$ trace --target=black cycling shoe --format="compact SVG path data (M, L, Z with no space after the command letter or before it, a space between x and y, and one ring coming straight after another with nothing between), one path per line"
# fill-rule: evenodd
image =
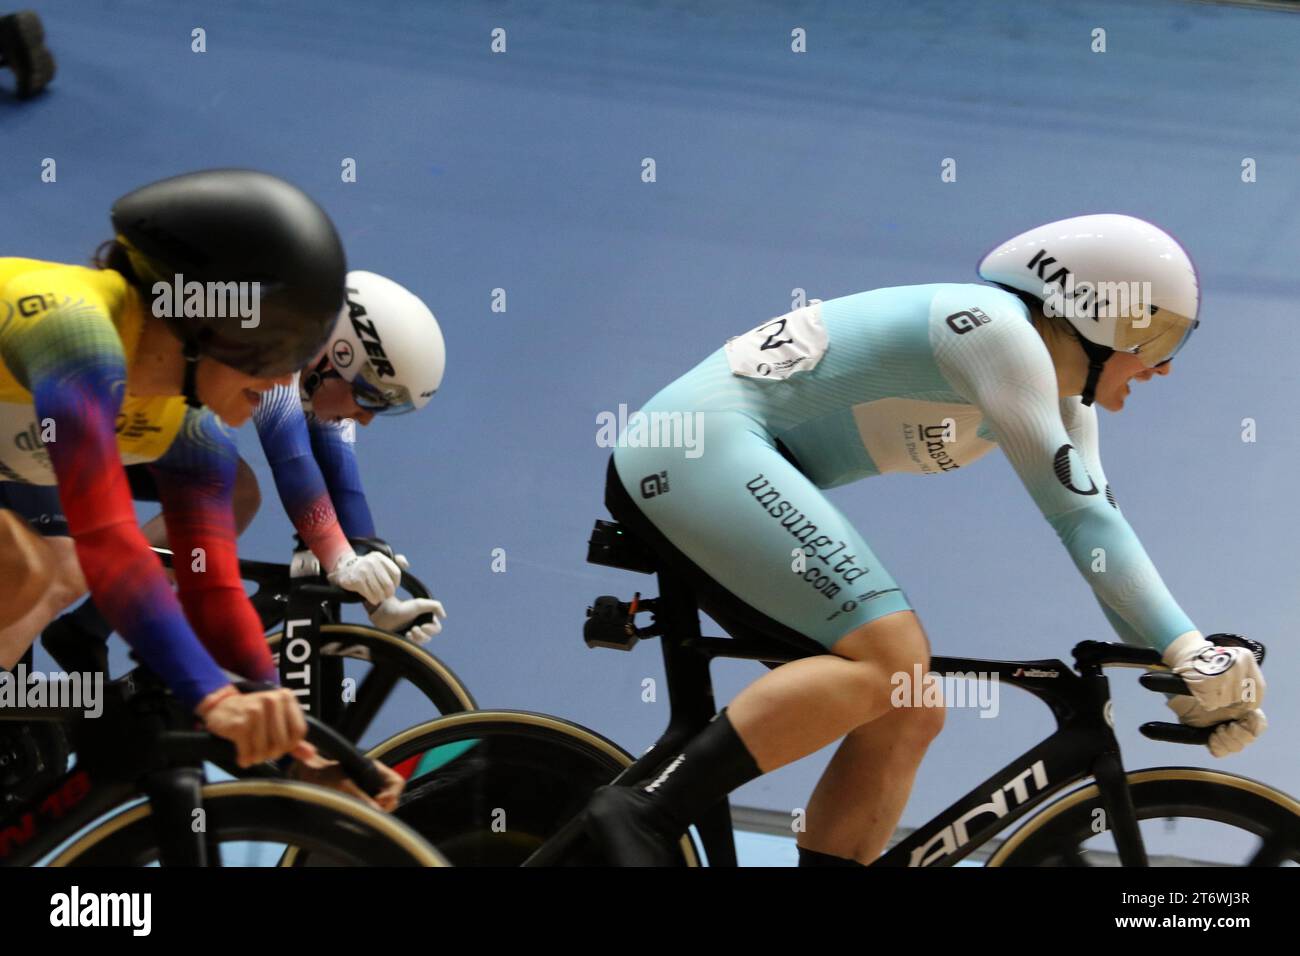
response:
M19 99L28 99L38 94L50 83L56 72L56 62L44 42L45 35L42 21L34 11L28 10L0 17L0 65L8 66L14 73L17 79L17 95Z
M683 862L678 843L681 833L677 825L662 812L650 797L637 788L606 786L597 789L585 809L586 831L600 848L609 864L619 866L680 866Z

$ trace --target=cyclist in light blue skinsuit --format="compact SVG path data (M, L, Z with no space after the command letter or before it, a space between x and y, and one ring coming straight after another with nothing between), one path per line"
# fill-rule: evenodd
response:
M749 687L646 788L600 790L587 811L591 832L619 863L667 862L674 838L707 807L744 782L848 735L812 797L800 849L802 865L852 865L878 856L901 814L919 761L942 725L942 708L891 708L890 677L928 664L929 644L905 595L863 538L819 490L891 471L936 475L966 467L999 445L1091 587L1121 639L1158 650L1195 692L1179 714L1187 723L1229 721L1211 740L1216 756L1239 749L1264 730L1259 694L1242 694L1242 680L1263 683L1249 651L1211 646L1171 596L1111 494L1100 460L1094 399L1112 412L1122 409L1130 380L1169 374L1171 358L1195 327L1200 294L1192 263L1175 240L1149 223L1123 216L1089 216L1041 227L1007 242L985 258L980 275L1001 285L939 284L882 289L806 306L739 336L649 400L613 455L612 498L648 527L652 545L691 567L703 606L722 622L744 619L783 637L815 641L831 653L786 664ZM665 447L663 425L689 417L696 430L693 448Z

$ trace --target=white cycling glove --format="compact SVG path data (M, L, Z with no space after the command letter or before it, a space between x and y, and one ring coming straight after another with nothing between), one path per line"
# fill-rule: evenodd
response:
M1220 724L1206 743L1213 757L1221 758L1240 751L1262 735L1268 726L1266 716L1262 710L1254 709L1234 718L1229 707L1220 711L1205 710L1194 698L1181 695L1168 699L1167 705L1178 715L1180 722L1189 726L1202 727Z
M319 561L312 551L308 549L294 551L290 566L290 577L295 578L319 576L321 572Z
M369 611L370 620L378 628L399 634L404 634L405 638L419 645L423 645L442 630L442 621L447 616L440 601L428 599L412 599L404 600L392 595ZM434 615L430 623L407 627L414 618L425 613Z
M401 573L397 565L386 556L376 551L360 556L350 550L338 560L327 576L332 585L360 594L370 605L379 604L394 595Z
M1235 719L1262 705L1266 686L1263 676L1252 652L1244 647L1216 646L1196 632L1188 632L1175 640L1164 652L1163 658L1174 674L1182 678L1198 704L1206 711L1225 712L1218 719Z

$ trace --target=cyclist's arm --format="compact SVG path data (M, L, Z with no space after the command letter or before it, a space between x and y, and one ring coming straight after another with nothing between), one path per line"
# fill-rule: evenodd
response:
M980 407L1012 465L1102 605L1107 608L1121 638L1164 651L1178 636L1195 631L1195 626L1173 598L1125 518L1107 497L1103 475L1090 473L1084 451L1075 447L1061 418L1055 369L1044 345L1025 316L1024 307L1007 294L985 296L980 304L992 321L958 335L941 320L932 325L936 358L946 377L965 398ZM1094 450L1091 455L1094 465L1100 464Z
M1105 475L1100 458L1098 423L1098 418L1095 406L1084 406L1079 395L1059 398L1058 404L1063 424L1072 444L1079 450L1086 468L1111 505L1118 509L1118 501ZM1145 643L1137 632L1093 591L1101 609L1118 636L1126 643L1140 646Z
M346 539L320 467L313 454L306 418L296 384L278 387L263 395L254 415L254 423L273 475L282 505L306 546L312 551L325 569L333 568L341 556L352 550Z
M175 554L174 567L179 593L189 621L213 656L225 669L255 680L277 682L277 673L264 635L262 623L245 592L239 570L232 499L238 455L233 439L210 411L189 409L179 433L165 454L149 467L156 481L169 541Z
M54 429L47 446L60 498L81 567L96 605L139 657L191 708L210 694L229 686L229 681L193 632L158 560L138 527L127 480L118 452L115 425L125 387L126 371L122 345L104 305L90 289L69 289L59 293L63 303L42 315L25 318L19 331L12 322L0 346L6 366L32 394L37 421ZM31 283L26 275L11 281L4 291L5 301L49 293L48 282Z
M319 463L344 531L350 537L374 537L376 533L373 519L363 489L355 449L355 424L350 422L339 423L323 422L313 417L309 422L310 439L315 458Z

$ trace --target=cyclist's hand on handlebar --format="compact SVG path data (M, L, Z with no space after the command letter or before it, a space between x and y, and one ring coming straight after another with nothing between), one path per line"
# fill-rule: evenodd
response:
M374 808L390 813L396 808L405 785L405 780L393 770L378 761L373 762L385 778L385 785L382 791L372 797L359 788L340 768L337 762L317 756L307 760L300 760L294 767L291 775L301 780L340 791L363 801Z
M391 559L377 551L372 551L361 557L354 552L345 553L336 563L327 576L332 585L360 594L369 604L378 604L394 594L401 577L401 571Z
M428 599L412 599L404 600L395 596L387 599L368 611L373 624L380 629L403 635L409 640L419 645L425 644L442 629L442 621L447 615L440 601ZM415 618L424 614L432 614L432 620L428 623L407 627Z
M399 600L395 595L376 606L367 608L372 622L378 628L400 634L417 645L425 645L442 630L442 622L446 617L446 612L441 602L429 599ZM404 554L394 553L393 559L401 571L409 571L411 564ZM427 623L410 625L415 618L427 614L433 618Z
M290 578L312 577L321 575L321 568L318 558L308 549L294 551L290 566Z
M1263 734L1268 725L1264 712L1258 708L1240 711L1241 705L1217 710L1206 710L1194 698L1179 695L1168 699L1167 704L1179 716L1180 722L1189 726L1206 727L1218 725L1206 745L1216 759L1239 752Z
M1165 662L1177 676L1182 678L1197 703L1207 711L1219 711L1225 708L1237 708L1236 712L1220 719L1234 719L1262 704L1266 687L1261 671L1252 652L1248 648L1232 646L1216 646L1196 632L1189 632L1174 641L1164 653Z
M378 537L370 537L368 538L359 539L367 544L371 548L387 555L397 564L400 570L405 571L410 570L410 563L405 555L396 553L390 544L385 540Z
M243 768L290 753L301 760L317 756L315 747L306 742L307 725L300 706L292 693L284 688L241 695L233 686L213 692L195 710L210 732L231 742L236 746L238 764Z

